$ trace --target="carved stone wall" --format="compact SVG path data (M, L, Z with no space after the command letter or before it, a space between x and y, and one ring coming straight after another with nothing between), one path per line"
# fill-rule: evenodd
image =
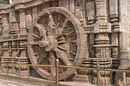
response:
M34 63L38 64L38 59L40 55L46 55L44 57L39 59L45 64L49 64L47 59L44 58L51 57L50 64L55 64L54 61L55 57L59 58L66 61L61 61L61 64L68 65L75 65L80 66L97 68L97 67L106 69L113 68L118 68L120 62L119 59L121 59L121 64L119 68L123 69L129 68L129 64L126 68L124 63L124 61L129 60L129 49L130 45L129 36L129 17L130 19L129 10L129 6L128 0L14 0L12 1L10 0L10 4L5 5L0 8L0 45L2 53L1 56L1 62L15 63L22 64L28 64L32 59L31 63L34 64ZM77 70L77 73L75 75L75 70L70 70L66 76L64 74L67 69L61 69L60 74L61 72L61 79L66 79L74 73L74 77L70 77L75 81L86 82L96 84L97 72L95 71L81 70ZM101 83L99 84L102 86L106 86L113 85L114 81L113 77L115 77L115 73L106 72L102 71L104 72L100 72ZM17 71L21 70L21 74L27 71L27 67L23 66L17 67L19 66L9 66L10 70L9 71L13 73L20 73ZM52 45L51 51L47 51L45 47L49 47L47 46L56 42L56 46ZM40 74L41 72L37 71L42 77L48 79L53 80L54 78L48 78L45 73ZM52 68L43 68L44 71L50 71L48 72L50 75L52 70L56 71ZM40 40L42 47L40 47L36 41L38 41ZM31 48L34 44L36 50L32 50ZM5 65L2 65L3 69L6 69ZM41 53L40 49L43 48L42 53ZM52 54L52 51L55 52L55 55ZM62 55L58 53L62 51ZM49 40L53 41L51 44ZM60 46L58 45L60 39ZM31 53L27 52L31 50ZM27 46L30 44L29 48ZM37 57L35 60L34 57ZM67 55L67 59L65 58ZM39 55L38 50L40 53ZM36 69L38 68L33 68Z

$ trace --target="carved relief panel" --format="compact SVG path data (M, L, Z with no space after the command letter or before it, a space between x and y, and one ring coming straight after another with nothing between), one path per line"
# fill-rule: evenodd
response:
M95 23L96 9L95 5L95 1L93 0L87 0L86 6L86 10L87 22L88 24L92 24Z
M6 39L7 42L3 42L4 48L3 46L4 51L3 56L7 57L7 60L15 58L15 62L19 64L22 63L28 63L29 57L32 61L32 64L50 64L55 65L55 59L58 58L60 59L60 64L67 65L77 65L79 66L84 65L84 67L93 67L97 68L97 58L100 59L99 63L101 68L110 68L111 64L110 59L114 57L116 58L119 56L118 49L119 40L118 33L113 33L112 29L119 28L119 0L51 0L45 3L42 3L46 0L34 0L39 3L32 4L33 0L28 3L24 5L29 7L25 8L17 9L17 13L14 8L8 8L12 11L3 16L2 23L0 23L0 33L3 33L3 36L7 34ZM47 79L54 80L55 78L55 69L51 67L49 68L42 68L40 72L36 70L42 77ZM75 72L75 70L61 69L59 79L66 79ZM93 81L93 83L97 83L97 73L94 71L87 71L87 74L85 71L81 78L89 76ZM107 76L111 73L104 74L107 72L101 72L102 75L101 78L104 84L111 79ZM90 56L88 57L84 55L87 53L87 43L88 43L89 51ZM23 69L21 70L26 70L26 68L20 67L16 67L16 70ZM88 42L86 42L86 37L87 39L86 32L88 36ZM27 47L27 41L29 41L29 47ZM51 47L48 52L47 47ZM46 72L48 72L49 76L46 76ZM38 43L41 42L42 46ZM39 1L43 1L40 4ZM93 72L94 76L91 76ZM105 77L108 80L104 80ZM30 38L26 38L30 36ZM85 30L82 29L85 28ZM29 54L29 56L26 55ZM20 8L21 4L19 7ZM37 18L37 23L36 21ZM11 39L16 39L14 40ZM28 53L27 51L28 48Z
M19 31L18 20L16 16L16 14L14 10L14 8L11 13L9 15L10 25L10 29L9 27L10 34L18 34Z
M86 0L75 0L75 14L76 18L78 18L82 24L83 25L87 24L86 23L85 10L85 6Z

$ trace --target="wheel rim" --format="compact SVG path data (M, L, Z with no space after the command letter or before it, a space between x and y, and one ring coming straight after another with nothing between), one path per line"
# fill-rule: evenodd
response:
M32 64L38 64L51 65L55 65L55 59L58 58L60 59L60 65L75 66L77 66L82 63L82 59L83 59L85 55L86 45L86 37L83 31L83 29L80 25L79 21L66 9L61 7L51 7L53 8L48 8L44 10L40 13L40 15L36 20L33 28L29 31L28 50L29 57ZM55 80L55 68L53 67L48 67L44 68L40 67L34 67L35 70L44 78L51 80ZM59 71L59 79L62 80L67 78L73 74L74 74L75 70L76 69L64 68L60 68Z

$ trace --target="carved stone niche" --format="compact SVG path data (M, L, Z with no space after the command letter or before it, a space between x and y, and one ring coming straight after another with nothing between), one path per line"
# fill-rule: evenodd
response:
M86 6L86 10L87 22L89 24L94 24L95 22L95 13L96 15L95 10L95 1L93 0L87 0Z
M11 22L10 26L11 28L10 29L10 33L13 34L18 34L19 30L18 27L18 23L16 22Z

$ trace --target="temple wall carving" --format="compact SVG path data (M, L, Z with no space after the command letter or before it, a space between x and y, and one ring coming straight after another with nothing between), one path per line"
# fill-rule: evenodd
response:
M120 61L128 60L130 59L129 50L130 46L129 33L129 17L130 19L129 10L129 6L128 0L69 0L14 0L10 0L10 4L2 5L0 8L0 45L2 53L1 56L1 62L13 63L22 64L29 64L27 63L37 64L39 63L38 58L43 62L47 64L46 61L47 61L46 57L50 57L50 64L55 64L54 61L55 56L62 60L60 64L69 65L76 65L77 61L77 66L81 66L88 67L109 69L110 68L118 68L120 64ZM73 78L74 81L88 82L89 83L96 84L97 82L96 78L97 78L97 71L91 71L77 70L77 74ZM111 85L115 83L112 77L114 77L117 75L115 73L105 72L100 72L101 81L100 86L107 86ZM27 66L19 66L21 67L14 66L10 66L10 72L15 73L24 74L27 70ZM74 74L75 70L61 69L61 80L65 79L64 80ZM48 76L44 74L39 74L44 78L52 80L55 78L50 79ZM36 41L40 41L40 48L37 44ZM54 69L50 67L49 74ZM66 70L69 75L64 76ZM41 60L40 55L45 55ZM2 65L3 69L6 69L5 65ZM39 49L44 48L41 52ZM35 46L33 46L33 42L35 42ZM16 71L21 70L21 73ZM81 52L84 56L80 55ZM34 50L30 48L36 48ZM34 54L30 54L31 51ZM38 57L35 60L34 57ZM39 73L41 71L36 71ZM55 55L52 53L55 52ZM47 47L51 46L51 48ZM62 55L59 53L63 53ZM45 70L45 68L42 69Z

